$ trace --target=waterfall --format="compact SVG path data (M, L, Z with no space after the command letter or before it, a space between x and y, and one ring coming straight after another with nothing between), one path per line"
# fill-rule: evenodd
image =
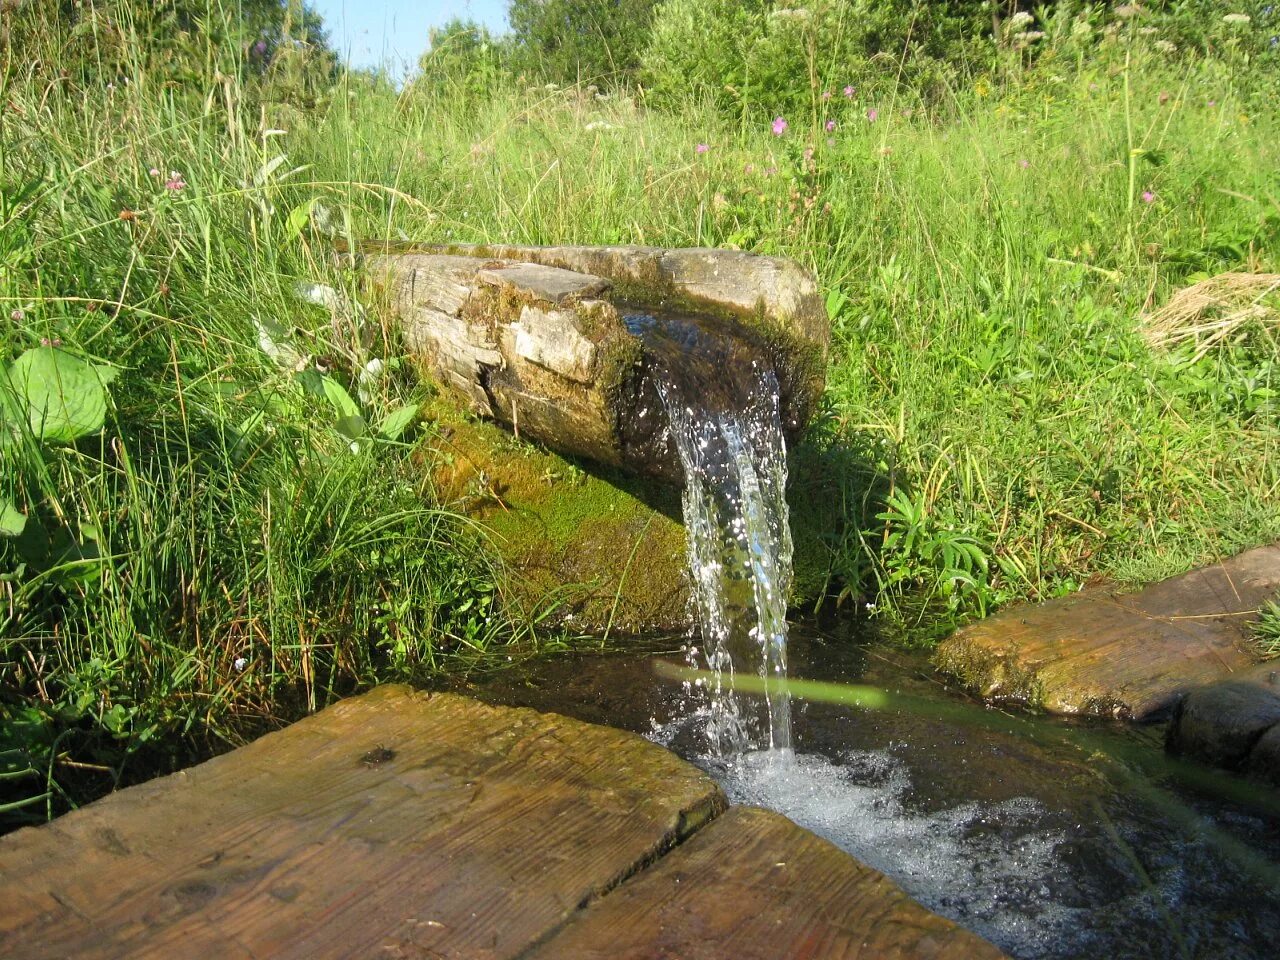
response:
M768 748L776 758L792 756L790 697L779 685L787 672L787 606L792 574L792 543L785 497L786 461L778 380L766 362L742 343L711 335L690 319L627 317L628 324L643 337L654 372L654 385L668 416L670 435L684 472L683 516L688 538L688 558L702 633L702 659L715 678L709 686L708 742L714 754L730 758L759 747ZM734 693L734 670L754 667L766 683L766 711L758 722Z

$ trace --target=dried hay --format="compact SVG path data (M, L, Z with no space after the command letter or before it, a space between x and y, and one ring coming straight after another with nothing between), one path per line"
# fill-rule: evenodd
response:
M1273 348L1277 346L1275 331L1280 331L1280 309L1265 300L1280 289L1280 274L1230 272L1215 276L1178 291L1164 306L1141 317L1139 321L1140 332L1151 347L1165 350L1186 344L1195 345L1195 359L1201 358L1216 346L1239 342L1251 336L1262 336Z

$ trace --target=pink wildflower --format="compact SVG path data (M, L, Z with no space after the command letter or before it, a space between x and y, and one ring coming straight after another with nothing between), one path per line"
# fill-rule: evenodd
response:
M20 322L25 318L25 314L23 310L19 308L14 308L10 314L10 319L14 322Z
M848 85L843 88L843 95L848 99L852 99L856 92L853 86Z
M698 154L702 154L706 153L710 149L708 144L703 143L699 143L695 148L695 152Z
M822 94L821 98L824 102L830 100L832 96L831 91L825 90Z
M867 110L866 116L868 121L873 123L877 121L878 115L878 110L873 107Z
M153 177L161 177L161 172L158 168L152 167L149 171L149 175Z
M1141 195L1142 201L1147 204L1150 204L1154 202L1156 198L1155 194L1149 190L1145 190Z
M187 184L180 173L172 172L169 178L164 185L165 189L175 192L181 191L186 188Z
M772 123L772 131L775 136L782 136L788 127L788 122L781 116L777 116Z
M825 124L825 128L827 132L833 132L836 128L837 124L834 120L828 119Z
M1020 159L1018 162L1020 168L1025 169L1029 168L1030 164L1027 159Z

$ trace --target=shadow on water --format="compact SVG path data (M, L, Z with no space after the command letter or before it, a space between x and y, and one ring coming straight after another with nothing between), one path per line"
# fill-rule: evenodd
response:
M1206 772L1196 788L1170 782L1162 759L1160 731L1156 728L1006 715L968 699L940 682L923 659L867 640L793 625L790 652L792 677L877 688L888 702L877 709L797 698L794 713L796 767L782 776L752 753L735 760L711 756L705 742L705 702L694 685L661 679L656 664L684 664L687 651L677 642L626 654L581 655L528 663L466 687L464 692L494 703L528 706L632 730L674 750L715 775L733 801L777 809L895 879L917 900L985 936L1017 958L1271 958L1280 926L1280 824L1274 794L1258 793L1229 775Z

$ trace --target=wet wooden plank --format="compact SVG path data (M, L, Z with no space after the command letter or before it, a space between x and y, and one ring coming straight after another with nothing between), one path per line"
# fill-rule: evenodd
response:
M710 779L672 754L631 734L527 710L489 707L464 698L386 687L344 702L239 750L181 773L117 793L48 825L0 838L0 956L8 958L234 958L419 957L511 958L555 929L584 903L612 887L719 811L724 799Z
M581 913L557 935L530 955L530 960L653 960L658 957L685 960L934 960L993 960L1004 955L990 943L921 907L884 876L778 814L756 808L736 807L714 821L663 859Z
M1097 587L1073 596L1033 606L1016 606L958 632L939 646L936 663L983 695L1027 699L1058 713L1087 713L1147 719L1169 710L1185 692L1250 668L1258 659L1245 642L1245 632L1260 604L1280 591L1280 544L1253 549L1230 559L1129 593Z

